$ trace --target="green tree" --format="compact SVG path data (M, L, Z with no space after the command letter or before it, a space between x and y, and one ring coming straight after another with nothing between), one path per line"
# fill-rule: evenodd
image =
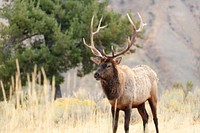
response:
M100 18L104 15L102 25L108 24L108 27L102 31L94 39L98 48L102 47L102 43L108 53L111 45L119 45L123 46L125 40L130 33L130 29L128 26L128 22L127 18L122 17L122 15L106 9L109 1L100 2L97 0L13 0L12 4L5 5L0 11L2 17L8 20L9 26L4 26L0 33L1 37L0 42L0 80L3 80L8 92L8 87L10 83L10 77L16 72L15 61L17 58L20 63L20 68L23 84L25 84L26 74L33 71L34 64L38 64L38 70L43 66L49 79L54 75L56 81L56 85L60 85L64 80L61 73L65 72L72 68L79 66L78 75L82 76L94 70L95 66L90 60L91 52L83 44L82 40L83 36L89 42L89 29L91 19L94 14L95 18L94 25L97 25Z

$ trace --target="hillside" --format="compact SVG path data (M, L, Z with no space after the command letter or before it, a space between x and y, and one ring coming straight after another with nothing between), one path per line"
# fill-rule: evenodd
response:
M192 81L195 85L200 85L200 50L200 46L199 42L200 40L199 36L200 30L200 12L199 8L200 4L200 1L196 0L186 1L187 0L165 1L151 0L147 1L145 0L137 1L124 0L124 2L120 1L111 1L111 5L115 11L125 13L129 11L136 12L140 12L144 18L148 25L146 28L146 38L144 44L144 53L138 53L141 58L147 58L150 60L150 64L155 67L161 82L164 86L168 86L172 84L178 82L185 83L188 81Z
M129 11L133 12L136 18L136 12L140 12L144 20L148 24L145 28L146 31L145 36L145 40L141 42L145 48L137 50L134 54L124 56L122 64L125 64L131 67L140 64L145 64L149 65L156 70L160 80L159 86L161 91L165 88L171 86L175 83L180 83L185 84L189 81L192 81L195 86L200 86L200 43L199 45L200 40L199 36L200 30L200 1L196 0L192 0L188 1L184 0L169 1L149 0L150 1L144 0L137 1L127 0L111 0L108 9L112 9L117 12L125 14ZM76 88L91 88L95 88L100 85L94 81L92 73L83 78L78 78L75 84ZM63 84L62 88L66 88L67 84ZM70 92L69 88L64 92ZM92 89L92 93L94 90Z

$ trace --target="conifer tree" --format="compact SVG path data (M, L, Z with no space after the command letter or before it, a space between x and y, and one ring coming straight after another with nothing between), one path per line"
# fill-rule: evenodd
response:
M109 51L111 45L123 45L130 32L128 25L128 20L120 14L107 10L108 1L100 2L97 0L13 0L11 4L5 5L0 11L0 15L7 20L9 25L1 28L0 35L0 79L4 82L7 93L10 83L10 77L15 74L16 69L15 60L18 59L20 63L20 68L23 86L25 84L26 78L26 74L33 71L34 64L37 64L38 68L44 67L48 78L52 80L52 76L55 76L56 84L58 87L65 80L61 74L61 73L66 72L70 69L79 66L78 75L83 76L94 70L95 67L90 60L90 51L83 45L82 38L86 38L86 41L89 41L89 34L90 22L93 15L95 16L95 20L94 25L96 26L100 18L103 16L103 20L102 25L108 24L107 28L100 32L98 36L94 38L97 48L104 48Z

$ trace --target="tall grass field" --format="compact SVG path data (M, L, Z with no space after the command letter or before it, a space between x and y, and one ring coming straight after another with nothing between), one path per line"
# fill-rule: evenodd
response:
M36 65L32 74L27 74L27 85L22 88L19 67L17 62L17 71L15 76L11 78L12 83L10 89L10 93L9 97L6 97L3 82L0 82L0 87L4 95L4 101L0 102L0 132L3 133L76 133L74 132L83 133L112 133L112 122L110 110L110 106L106 98L96 101L90 98L70 97L53 100L55 89L55 82L50 83L46 77L44 69L38 70ZM159 97L158 110L159 128L161 133L200 133L200 88L192 87L191 89L178 85L164 91ZM143 133L142 121L136 109L132 109L132 113L130 127L130 133ZM148 103L146 103L147 111L150 116L149 120L148 129L148 133L155 133L155 130L150 109ZM120 117L119 122L118 133L124 133L123 124L123 112L120 112ZM40 82L42 78L44 82Z

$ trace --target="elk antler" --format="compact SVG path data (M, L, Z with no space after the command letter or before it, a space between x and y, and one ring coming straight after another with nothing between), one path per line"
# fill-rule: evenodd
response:
M138 15L140 19L140 24L139 29L137 29L134 23L130 17L128 13L127 16L130 22L133 27L133 32L130 40L130 36L128 39L128 43L127 48L115 54L114 48L112 46L111 50L112 48L112 55L107 55L103 49L103 54L102 52L103 56L104 56L108 58L113 58L121 55L127 52L133 44L135 40L136 36L138 32L142 31L143 27L147 24L145 22L144 24L141 16L138 12Z
M107 25L103 26L101 26L101 23L103 18L102 16L99 22L98 27L96 31L97 32L93 32L93 26L94 16L93 16L91 21L90 30L90 37L91 45L89 46L86 42L84 38L83 39L84 44L91 49L92 52L95 56L103 58L103 57L99 50L96 49L94 45L93 36L99 32L100 30L105 28L106 26L107 28Z

